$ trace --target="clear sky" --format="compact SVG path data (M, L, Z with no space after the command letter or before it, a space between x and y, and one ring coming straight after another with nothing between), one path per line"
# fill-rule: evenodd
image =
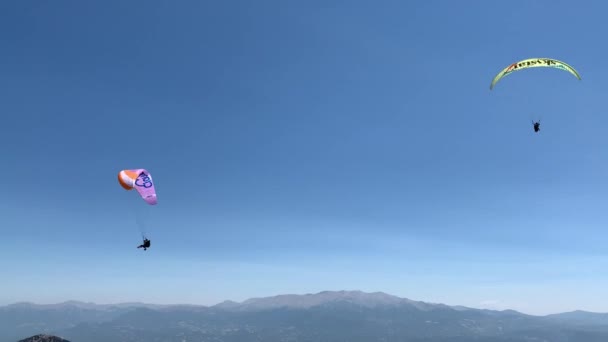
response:
M606 92L608 88L606 2L532 1L523 3L482 1L310 1L63 1L48 2L2 1L0 9L0 305L20 301L51 303L72 299L105 303L126 301L209 304L260 296L348 289L381 291L411 299L542 314L577 309L608 312L608 209L606 176L608 172ZM494 75L511 62L530 57L552 57L568 62L582 74L582 82L563 71L545 68L523 71L503 79L492 92L488 87ZM157 184L158 206L148 207L135 193L122 190L116 179L117 172L129 168L148 168ZM139 227L143 227L152 240L152 248L145 252L135 247L141 242ZM541 133L533 134L531 119L542 118Z

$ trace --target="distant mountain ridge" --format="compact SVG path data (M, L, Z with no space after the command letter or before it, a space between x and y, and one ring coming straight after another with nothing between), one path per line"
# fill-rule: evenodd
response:
M365 307L371 308L385 306L411 305L421 310L427 310L432 308L437 305L444 306L443 304L430 304L398 297L381 292L367 293L360 291L324 291L314 294L306 294L302 295L292 294L280 295L271 297L257 298L253 298L243 301L242 303L230 302L230 304L222 303L221 307L226 308L244 310L263 310L283 308L291 308L306 309L338 302L345 302Z
M422 302L399 297L381 292L368 293L360 291L324 291L314 294L287 294L268 297L252 298L239 302L228 300L211 306L188 304L150 304L138 302L107 304L98 304L90 302L69 301L53 304L37 304L29 302L20 302L8 305L3 307L22 308L55 309L70 307L82 309L110 309L133 308L165 309L178 307L235 309L246 310L257 310L283 308L309 308L334 302L348 302L367 307L410 305L422 310L426 310L435 307L451 307L446 305ZM452 308L473 309L461 306L455 306Z
M422 302L399 297L380 292L368 293L360 291L324 291L314 294L290 294L248 299L242 302L226 301L210 306L177 304L173 305L161 305L138 303L98 304L73 301L47 305L20 303L0 307L0 341L16 341L20 338L39 333L58 335L75 342L131 341L135 342L156 341L178 342L195 340L204 341L248 342L252 340L262 340L266 342L299 341L331 341L368 342L378 341L449 342L473 341L480 342L566 341L608 342L608 315L578 311L549 316L531 316L511 310L497 311Z
M150 308L160 308L167 305L149 304L142 303L136 302L131 302L111 304L98 304L91 302L72 301L74 300L51 304L38 304L30 302L19 302L7 305L3 307L22 308L54 309L68 308L69 307L83 309L93 309L98 310L102 309L125 308L143 307Z

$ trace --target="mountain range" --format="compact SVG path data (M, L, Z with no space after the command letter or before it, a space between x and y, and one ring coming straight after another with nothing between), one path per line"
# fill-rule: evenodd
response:
M426 342L531 342L608 341L608 314L578 311L546 316L532 316L511 310L497 311L429 303L402 298L379 292L369 293L358 291L325 291L316 294L288 295L249 299L240 303L229 300L213 306L179 305L160 305L133 303L102 305L72 301L58 304L44 305L21 303L0 307L0 341L14 342L35 334L56 335L73 342L144 342L186 342L190 341L245 342L255 341L274 342L303 341L354 342L391 341Z

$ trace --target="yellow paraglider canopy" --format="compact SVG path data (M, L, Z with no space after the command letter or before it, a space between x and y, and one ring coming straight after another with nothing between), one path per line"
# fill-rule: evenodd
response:
M561 61L549 58L533 58L527 59L511 64L500 72L496 76L491 83L490 88L492 90L496 83L506 76L512 73L512 72L524 69L538 67L548 67L560 69L570 72L572 74L580 80L581 80L580 74L572 67L566 63Z

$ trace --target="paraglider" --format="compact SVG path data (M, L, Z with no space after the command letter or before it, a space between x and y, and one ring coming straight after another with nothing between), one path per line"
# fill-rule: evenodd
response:
M123 170L118 173L118 179L119 183L125 190L129 191L135 188L143 200L149 205L157 205L157 197L155 187L150 173L145 169L131 169L129 170ZM150 247L151 243L149 239L144 236L143 239L143 243L136 248L143 248L145 250Z
M560 69L568 72L575 76L577 79L581 80L580 74L571 66L564 62L555 59L547 58L533 58L527 59L511 64L498 73L492 81L490 85L490 90L503 78L508 75L516 71L530 68L541 67L547 67Z
M150 240L144 237L143 244L137 247L138 248L143 248L144 250L145 251L146 251L148 247L149 248L151 244Z
M532 68L544 67L560 69L568 72L573 75L579 80L581 80L580 74L571 66L565 62L550 58L531 58L519 61L508 66L501 71L495 76L490 85L490 90L492 90L496 84L506 76L516 71ZM540 120L536 121L533 121L533 128L535 133L540 132Z

